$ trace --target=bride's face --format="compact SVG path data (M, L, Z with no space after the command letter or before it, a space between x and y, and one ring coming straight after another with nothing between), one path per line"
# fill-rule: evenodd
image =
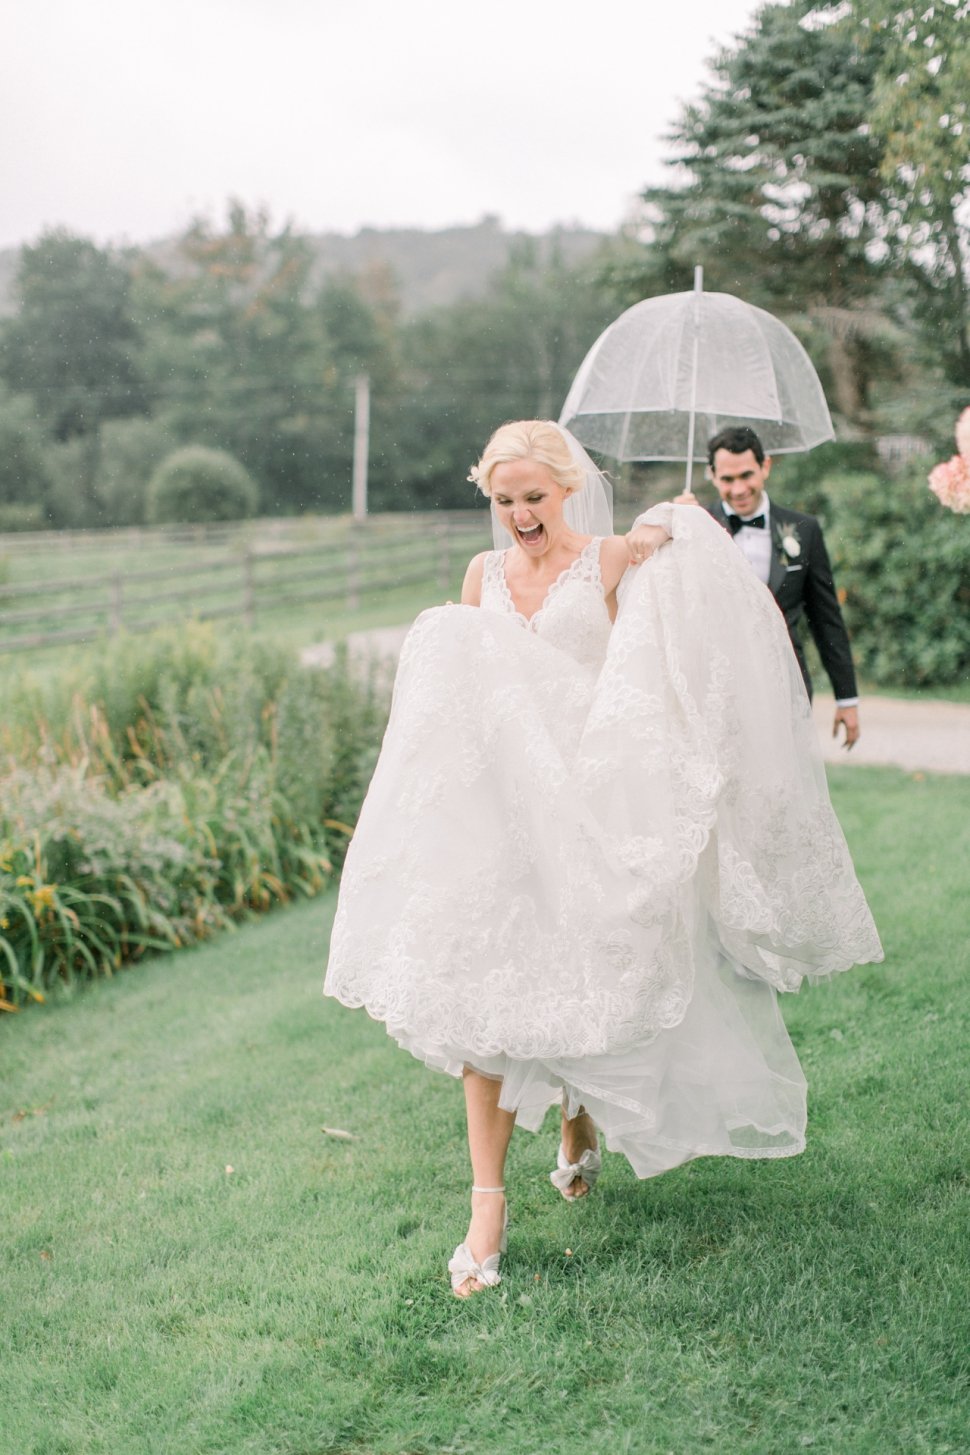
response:
M524 459L501 463L493 468L490 478L491 498L500 522L528 555L543 555L550 547L564 528L563 506L567 493L556 481L548 467L532 459Z

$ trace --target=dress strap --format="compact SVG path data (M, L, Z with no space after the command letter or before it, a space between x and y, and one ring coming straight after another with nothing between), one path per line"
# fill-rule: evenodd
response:
M603 537L593 537L582 550L576 561L570 569L571 578L586 582L596 586L602 586L602 577L600 559L600 553Z
M510 604L504 569L504 550L494 550L487 553L484 558L481 597L481 605L488 609L502 611L510 609Z

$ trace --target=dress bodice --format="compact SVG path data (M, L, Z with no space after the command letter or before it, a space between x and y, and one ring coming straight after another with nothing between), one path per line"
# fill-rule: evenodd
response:
M481 608L514 617L525 629L534 633L584 666L599 668L604 659L611 628L600 567L600 537L591 539L577 557L552 583L540 608L530 618L516 610L506 576L506 551L492 551L485 557L481 598Z

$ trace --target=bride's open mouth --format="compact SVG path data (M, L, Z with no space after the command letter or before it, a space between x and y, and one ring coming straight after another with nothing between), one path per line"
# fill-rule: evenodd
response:
M526 544L535 544L539 542L543 533L543 527L540 522L526 529L516 527L516 534L521 541Z

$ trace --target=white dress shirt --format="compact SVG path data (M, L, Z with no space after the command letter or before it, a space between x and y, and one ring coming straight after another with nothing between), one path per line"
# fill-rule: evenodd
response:
M738 517L742 522L742 526L733 537L735 542L761 581L767 585L769 580L772 548L770 513L770 504L767 494L763 492L761 503L755 515L765 515L765 524L763 529L744 526L745 517ZM726 502L722 502L724 513L729 516L737 515Z

